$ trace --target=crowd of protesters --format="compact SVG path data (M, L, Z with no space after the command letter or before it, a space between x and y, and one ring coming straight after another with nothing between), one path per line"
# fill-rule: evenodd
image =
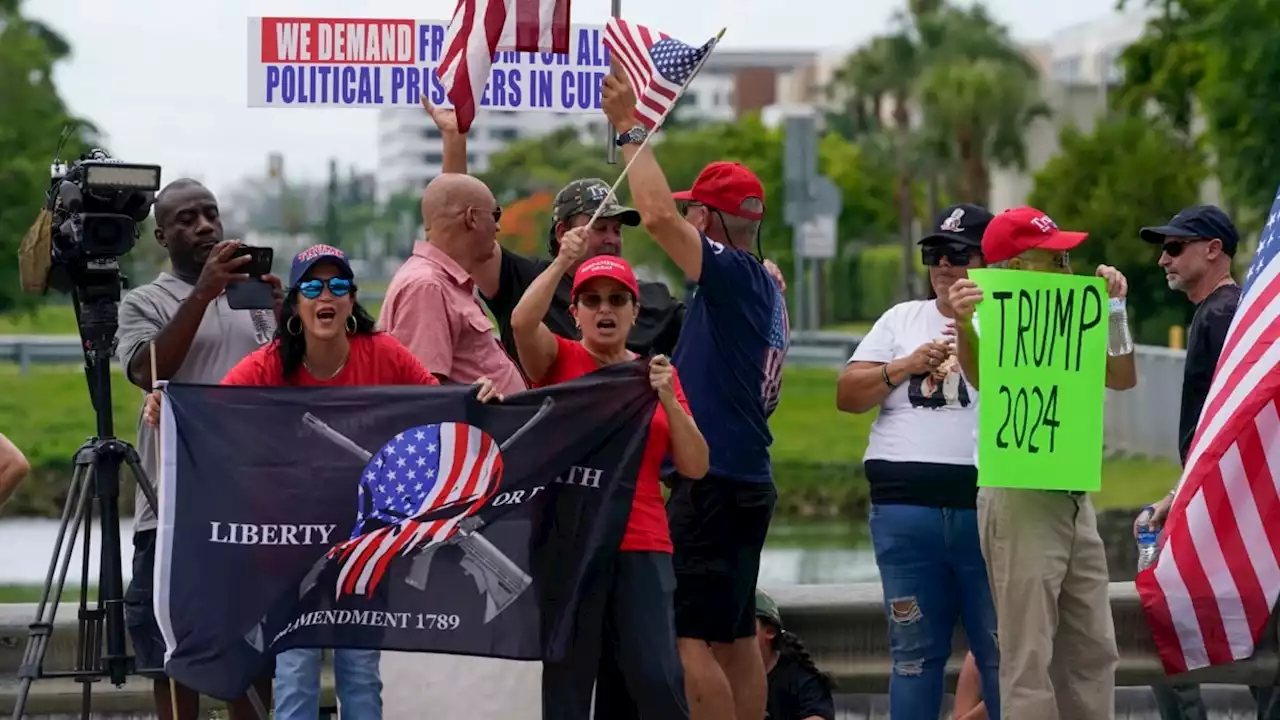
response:
M833 678L815 666L799 637L785 629L777 603L757 587L761 553L777 499L770 460L769 418L779 401L790 329L781 274L762 254L758 235L767 205L755 173L737 162L714 162L685 191L673 192L635 115L635 93L622 76L608 75L602 89L603 106L626 164L633 209L619 204L603 180L575 179L555 196L547 259L521 257L495 241L503 210L486 184L466 172L466 140L450 111L425 106L444 138L444 172L424 189L421 208L425 234L393 278L376 321L359 303L356 279L343 251L320 244L294 257L288 282L266 275L276 294L275 310L234 310L224 293L229 284L249 280L238 242L224 239L215 196L194 180L177 180L157 195L155 240L169 253L170 270L126 295L120 309L117 356L131 382L146 392L138 420L138 450L148 477L154 477L161 382L314 387L475 384L483 402L570 380L611 364L644 361L658 401L606 603L601 652L550 664L335 648L336 691L346 718L416 717L527 717L536 706L547 720L597 718L744 720L834 720ZM836 385L836 405L847 413L877 412L864 461L871 501L870 532L880 574L891 654L890 713L896 719L937 718L943 708L953 629L962 624L969 647L955 693L954 718L1113 718L1117 647L1107 591L1109 574L1093 507L1087 493L977 487L980 330L975 311L984 293L967 275L975 267L1071 273L1070 254L1088 235L1061 230L1039 209L1019 208L997 214L963 203L945 209L919 243L931 290L929 298L887 309L856 349ZM1141 235L1157 246L1171 285L1198 305L1191 329L1180 429L1184 457L1240 293L1229 275L1238 235L1218 208L1196 206ZM152 606L157 516L139 492L126 618L139 670L154 680L156 711L165 720L198 717L199 696L163 676L164 646ZM257 706L271 708L277 718L315 718L320 711L321 650L290 650L229 709L231 718L259 717ZM641 282L621 255L623 227L643 226L696 291L683 303L663 283ZM1205 717L1196 685L1156 688L1164 719ZM0 435L0 503L27 471L22 454ZM1107 356L1105 387L1123 391L1138 382L1132 352ZM1095 268L1113 299L1126 297L1125 276L1106 265ZM1261 719L1276 711L1268 688L1254 688ZM1156 502L1152 525L1160 527L1171 503ZM383 687L384 673L415 680Z

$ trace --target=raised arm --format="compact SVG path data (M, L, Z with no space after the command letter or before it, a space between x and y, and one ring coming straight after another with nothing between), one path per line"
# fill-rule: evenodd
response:
M513 310L511 316L511 327L520 363L527 377L534 383L541 383L557 359L558 349L556 338L543 322L561 278L586 250L585 228L576 228L566 233L562 239L559 253L553 262L533 280Z
M702 479L709 470L709 447L689 410L687 402L673 367L665 356L657 355L650 360L650 382L658 393L660 402L668 417L670 449L670 455L677 472L687 479Z
M469 170L467 158L467 136L459 130L454 109L440 108L433 106L425 94L421 98L421 103L425 111L432 120L441 134L443 159L441 173L467 174ZM471 276L482 296L487 299L495 298L500 290L500 278L502 254L499 246L489 258L472 269Z
M629 169L628 180L634 205L640 214L645 228L688 279L696 282L701 278L703 255L702 240L697 230L680 215L668 183L649 145L625 144L621 151ZM636 99L632 88L621 72L615 72L605 77L603 87L603 106L608 119L619 134L625 133L638 125L634 115Z
M119 361L124 365L128 379L143 390L152 390L155 378L151 378L149 345L155 345L157 379L168 380L176 373L183 363L204 317L208 305L224 291L228 283L247 280L249 276L236 271L250 260L250 256L230 257L240 245L239 241L222 241L212 250L195 286L173 316L163 322L153 304L142 297L129 293L120 305L117 337Z

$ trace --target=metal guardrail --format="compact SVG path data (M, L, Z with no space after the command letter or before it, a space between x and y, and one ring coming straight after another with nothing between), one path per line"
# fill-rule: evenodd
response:
M766 588L778 602L786 628L803 638L818 667L835 674L841 693L887 693L891 665L881 586L878 582L843 585L807 585ZM1272 686L1280 682L1280 659L1274 622L1267 630L1254 657L1234 664L1200 670L1170 679L1164 675L1149 633L1138 594L1132 582L1112 582L1109 589L1120 659L1116 672L1117 687L1141 687L1169 680L1213 684ZM11 714L18 683L13 680L26 645L27 625L35 615L35 604L0 605L0 679L0 713ZM79 684L70 681L42 680L34 683L28 706L33 715L74 712L79 706ZM133 679L120 690L100 681L94 689L95 707L104 712L144 711L153 703L148 683ZM59 614L46 657L45 669L72 669L76 647L76 625L74 607L65 607ZM948 687L953 688L967 648L959 626L953 641L953 655L948 664ZM325 696L332 698L332 675L325 673ZM413 682L413 678L383 677L386 683Z
M1106 448L1109 453L1146 456L1178 463L1177 440L1181 382L1185 361L1185 351L1153 346L1139 345L1135 349L1139 380L1137 388L1122 392L1108 391L1105 410ZM17 363L21 374L26 375L32 366L44 364L75 364L83 361L80 338L73 335L0 335L0 362ZM861 340L861 335L824 331L795 331L786 359L792 366L829 368L836 369L843 367Z

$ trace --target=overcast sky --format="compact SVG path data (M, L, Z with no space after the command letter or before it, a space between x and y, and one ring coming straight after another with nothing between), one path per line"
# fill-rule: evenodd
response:
M448 20L455 0L382 0L358 5L336 0L202 0L26 0L24 12L51 24L69 39L75 54L57 73L59 88L73 111L90 118L105 132L107 149L118 159L163 164L165 182L184 176L200 177L219 193L244 176L264 172L268 152L282 152L291 177L323 178L330 157L371 170L376 162L375 111L370 109L271 109L246 107L247 17L256 16L365 17ZM903 0L624 0L623 16L692 42L727 25L724 48L850 49L886 28L891 15ZM987 4L1020 40L1040 40L1067 26L1098 19L1113 11L1115 0L1075 0L1063 3L1020 0L991 0ZM611 5L604 0L574 0L572 20L580 24L604 24Z

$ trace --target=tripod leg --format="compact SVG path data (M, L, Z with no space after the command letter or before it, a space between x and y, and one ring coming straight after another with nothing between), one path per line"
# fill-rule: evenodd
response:
M16 720L23 718L32 681L43 674L43 664L71 557L74 551L80 525L84 521L89 499L92 494L92 485L87 466L78 462L73 472L53 553L35 619L29 626L28 641L18 673L21 683L12 718Z

